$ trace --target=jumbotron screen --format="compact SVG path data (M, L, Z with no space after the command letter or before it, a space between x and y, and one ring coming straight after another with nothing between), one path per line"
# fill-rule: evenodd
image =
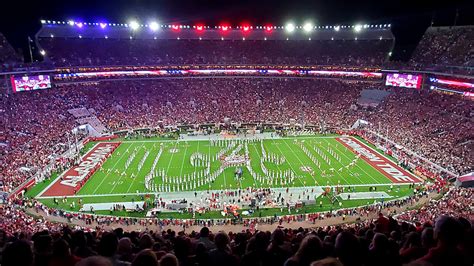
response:
M37 75L35 76L12 76L11 79L12 84L13 92L19 92L36 90L45 89L51 88L51 80L49 75Z
M386 81L385 85L390 86L402 87L407 88L414 88L419 89L421 86L422 79L421 75L404 74L394 73L388 73L386 77Z

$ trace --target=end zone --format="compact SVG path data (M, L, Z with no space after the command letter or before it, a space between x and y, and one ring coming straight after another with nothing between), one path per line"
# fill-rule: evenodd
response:
M60 176L39 195L44 196L71 196L75 194L105 161L121 143L119 142L105 142L101 143L98 143L94 148L81 158L80 163L65 172Z
M419 178L405 170L378 152L356 139L351 137L339 137L335 139L356 154L360 154L362 159L363 159L370 165L381 173L395 183L416 183L421 182Z

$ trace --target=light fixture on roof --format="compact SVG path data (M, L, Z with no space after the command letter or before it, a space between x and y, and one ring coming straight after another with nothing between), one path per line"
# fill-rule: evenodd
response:
M72 26L76 23L74 21L70 20L68 21L68 25Z
M46 53L45 50L41 50L40 53L43 57Z
M356 32L360 32L362 29L362 25L355 25L354 28L355 33Z
M140 26L137 21L133 21L129 22L129 27L133 30L137 30L139 27Z
M303 29L305 32L310 32L313 28L313 27L312 23L308 22L304 24Z
M340 30L340 26L335 26L334 29L335 31L339 31Z
M292 23L288 23L285 27L286 31L291 33L292 32L295 30L295 25Z
M156 22L154 21L149 24L149 28L153 31L157 31L159 28L159 24Z

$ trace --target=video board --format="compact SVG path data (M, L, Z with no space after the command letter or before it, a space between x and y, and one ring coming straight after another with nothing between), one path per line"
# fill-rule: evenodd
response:
M392 73L388 73L386 77L386 80L385 85L390 86L419 89L421 86L422 80L422 76L420 75L406 74Z
M33 91L34 90L48 89L51 88L51 79L49 75L36 75L34 76L12 76L11 79L12 86L13 92Z

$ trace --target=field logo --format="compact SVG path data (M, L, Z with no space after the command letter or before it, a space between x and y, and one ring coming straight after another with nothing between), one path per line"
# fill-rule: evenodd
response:
M357 154L360 154L364 160L368 162L369 164L387 177L391 180L396 183L419 182L419 180L409 173L403 169L398 166L390 160L380 155L364 144L359 141L352 138L342 137L341 138L337 138L337 140Z
M71 169L71 174L67 174L63 176L63 181L60 182L61 184L73 187L76 187L78 183L85 179L89 175L91 175L94 171L107 157L117 147L114 145L106 144L105 146L96 148L93 151L83 158L79 165ZM76 174L72 173L76 172Z
M79 164L65 172L61 178L55 181L41 196L65 196L74 195L77 191L94 173L113 152L120 144L119 142L104 142L98 144L82 158Z

